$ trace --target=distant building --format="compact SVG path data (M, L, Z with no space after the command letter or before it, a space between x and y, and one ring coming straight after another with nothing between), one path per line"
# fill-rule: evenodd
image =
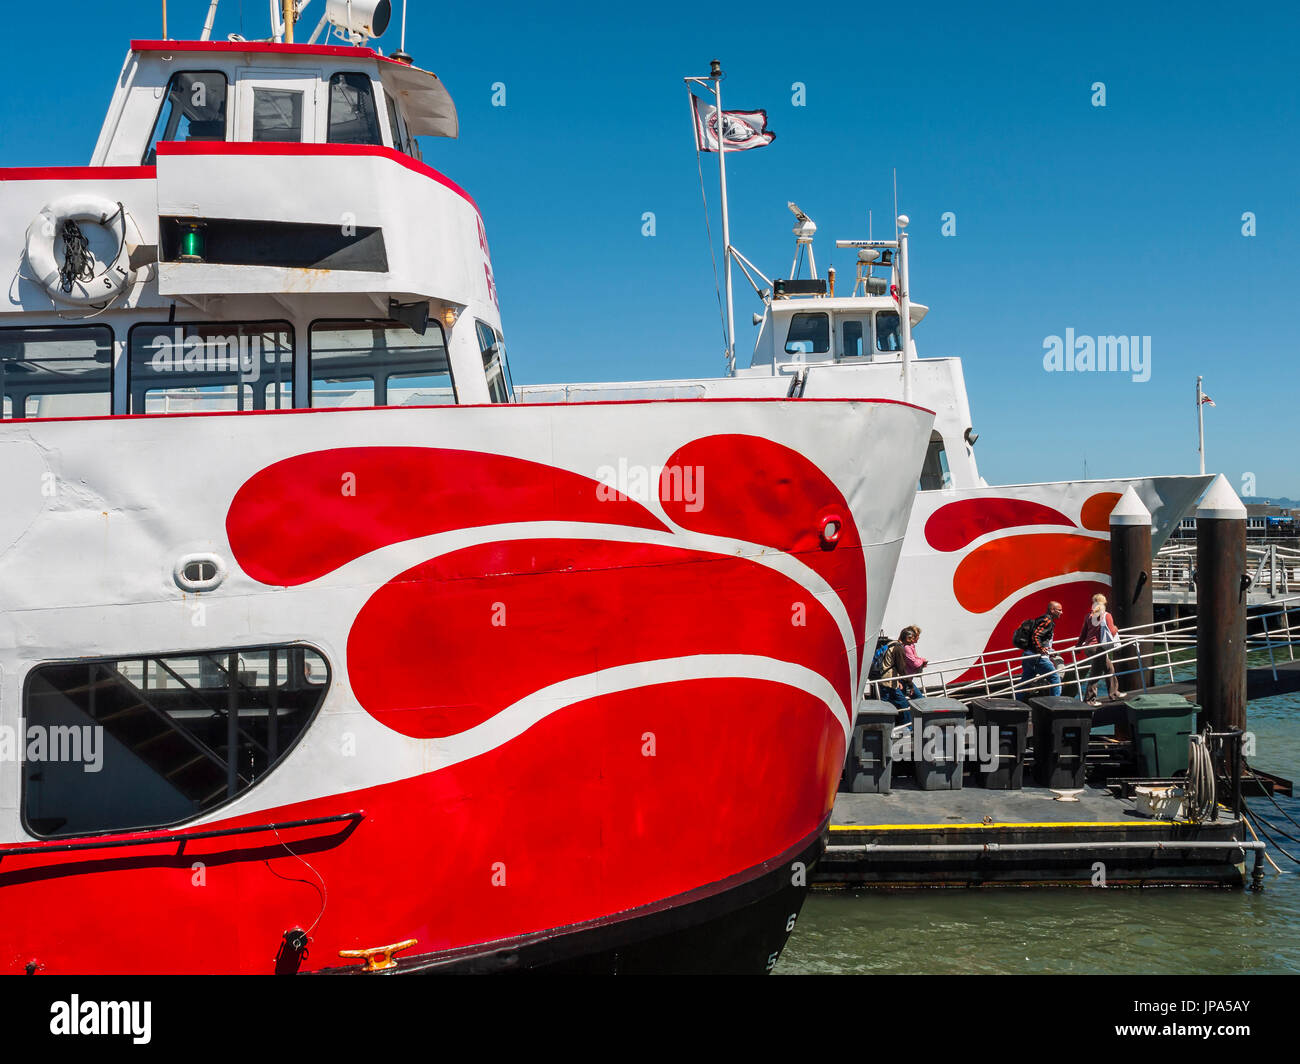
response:
M1300 518L1300 510L1287 506L1280 506L1265 502L1256 503L1244 502L1247 513L1247 535L1255 537L1264 537L1269 535L1288 536L1297 536L1297 522ZM1190 536L1195 534L1196 526L1195 515L1182 518L1175 532L1176 536Z

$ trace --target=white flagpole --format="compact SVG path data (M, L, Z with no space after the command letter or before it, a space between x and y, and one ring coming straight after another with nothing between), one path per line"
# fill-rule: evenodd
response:
M711 77L715 99L720 179L720 191L722 222L722 232L724 244L724 265L727 317L727 341L726 360L729 374L734 371L735 363L734 336L734 312L731 261L731 247L729 235L729 221L725 164L725 127L720 96L720 82L722 75L719 60L711 60ZM707 124L704 133L707 139Z
M1203 425L1203 406L1202 377L1198 375L1196 394L1198 418L1198 448L1200 473L1205 474L1204 430Z

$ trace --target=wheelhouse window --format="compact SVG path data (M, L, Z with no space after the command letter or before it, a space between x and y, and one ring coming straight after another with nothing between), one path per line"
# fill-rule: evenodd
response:
M300 738L325 699L330 669L316 650L299 644L250 648L48 664L31 670L24 696L23 820L31 834L44 837L157 828L187 820L232 800L271 772Z
M330 80L327 142L332 143L382 145L382 141L371 79L364 72L335 73Z
M875 318L876 334L876 347L878 351L887 352L901 351L900 323L899 314L892 312L882 312L877 314Z
M292 408L293 404L293 332L287 321L248 323L226 322L214 323L138 324L129 333L128 385L130 413L220 412Z
M299 143L302 139L304 93L300 91L259 87L253 87L252 140L256 142L266 141Z
M818 354L827 353L830 348L829 316L825 313L816 313L800 312L792 316L784 351L788 354Z
M143 160L145 165L153 165L156 161L157 144L162 141L223 141L227 139L227 79L223 73L212 71L175 73L171 78Z
M923 491L940 490L952 485L943 437L935 430L931 435L929 446L923 464L917 489Z
M513 388L506 359L504 342L501 334L484 322L476 320L476 327L489 394L493 403L507 403L513 401Z
M0 392L3 396L3 418L37 418L106 415L112 413L112 392L113 332L108 325L0 329Z
M392 140L392 146L397 150L407 154L411 154L403 132L399 117L399 113L394 99L391 95L385 94L390 129Z
M330 320L313 323L309 338L311 377L311 402L313 407L339 407L452 405L457 400L442 328L431 319L422 335L401 323L383 320Z

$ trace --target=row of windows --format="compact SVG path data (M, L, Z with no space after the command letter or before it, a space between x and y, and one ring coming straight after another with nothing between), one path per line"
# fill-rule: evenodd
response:
M893 352L901 350L899 314L891 312L882 312L859 319L836 316L841 328L841 357L861 357L871 352L873 324L875 349L882 352ZM824 312L800 312L792 315L785 345L786 354L827 354L831 350L830 315Z
M431 319L423 336L400 323L380 320L325 320L311 324L308 343L310 392L309 404L294 403L294 331L288 322L137 324L128 332L128 412L138 414L289 409L302 404L318 408L455 404L457 396L441 326ZM108 325L0 329L0 385L4 417L55 417L105 415L112 412L113 331ZM492 402L511 402L512 392L501 335L481 321L476 325Z
M331 679L326 660L311 647L290 644L143 657L53 663L33 668L25 689L22 813L31 834L45 837L155 828L175 824L227 803L268 774L295 745L323 703Z
M229 86L225 74L216 71L175 73L170 80L143 160L146 165L154 164L159 141L213 141L242 140L298 143L304 141L304 115L310 120L310 107L305 104L309 92L314 93L315 78L309 75L292 79L281 85L252 85L247 126L230 135L228 109ZM361 72L334 73L328 84L326 143L382 145L382 138L371 79ZM408 145L402 133L395 102L388 97L389 117L395 148L415 155L414 143Z

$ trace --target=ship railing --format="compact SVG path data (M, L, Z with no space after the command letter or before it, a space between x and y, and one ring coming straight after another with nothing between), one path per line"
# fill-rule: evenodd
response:
M1055 669L1065 691L1083 694L1090 682L1110 681L1107 671L1090 678L1093 666L1099 656L1109 653L1116 677L1127 694L1157 686L1194 680L1197 661L1197 618L1194 614L1120 629L1117 641L1102 647L1055 646ZM938 694L968 702L976 698L1000 697L1015 698L1045 692L1044 676L1022 677L1023 649L1012 647L980 654L928 661L924 670L907 676L919 693ZM1269 667L1276 682L1279 664L1300 658L1300 593L1248 609L1246 648L1250 667ZM866 684L867 697L878 697L875 680Z

